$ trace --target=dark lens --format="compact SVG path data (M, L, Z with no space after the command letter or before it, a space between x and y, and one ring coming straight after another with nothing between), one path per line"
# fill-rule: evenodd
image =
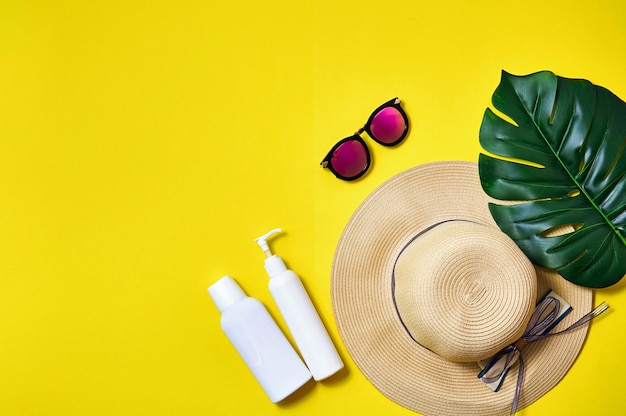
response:
M401 114L399 110L393 107L385 107L372 118L370 125L370 130L373 138L385 144L392 144L400 139L407 129L407 125L402 114Z
M369 162L369 156L368 151L363 143L355 139L351 139L343 142L333 151L330 163L334 171L339 175L345 179L352 179L358 177L367 169Z

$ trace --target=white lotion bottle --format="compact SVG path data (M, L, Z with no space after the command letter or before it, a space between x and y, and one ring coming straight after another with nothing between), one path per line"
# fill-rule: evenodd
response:
M309 370L316 381L322 380L334 374L341 369L344 365L333 343L299 277L292 271L288 269L281 258L271 253L267 244L267 239L272 235L281 231L281 229L275 229L255 240L259 245L266 255L265 268L270 278L269 283L269 289L286 323Z
M276 323L262 304L256 299L246 296L242 289L230 276L226 275L208 288L208 292L222 315L220 320L223 331L245 362L271 401L277 403L293 393L311 379L311 374Z

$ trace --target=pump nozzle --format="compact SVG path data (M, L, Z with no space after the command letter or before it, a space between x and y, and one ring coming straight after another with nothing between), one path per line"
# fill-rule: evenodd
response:
M256 241L263 251L268 258L272 256L272 254L269 248L266 240L271 236L274 234L281 232L282 231L281 227L276 229L272 230L265 234L260 237L257 238L253 241Z

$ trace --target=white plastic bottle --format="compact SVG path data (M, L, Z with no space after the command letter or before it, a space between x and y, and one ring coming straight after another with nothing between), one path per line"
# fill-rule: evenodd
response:
M281 258L271 253L267 244L267 239L282 229L275 229L255 240L266 254L265 268L270 278L269 289L289 329L308 368L316 381L322 380L334 374L343 367L343 363L311 300L298 276L293 271L288 270Z
M273 403L281 401L306 383L311 378L311 374L264 306L257 300L247 296L235 281L228 275L222 278L207 289L217 307L222 314L221 321L221 327Z

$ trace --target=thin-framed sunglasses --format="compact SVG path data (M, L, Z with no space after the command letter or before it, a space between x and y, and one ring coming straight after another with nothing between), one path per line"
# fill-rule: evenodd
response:
M348 181L355 180L364 175L370 166L371 158L369 150L361 135L364 131L374 140L384 146L396 146L407 136L409 125L408 118L401 106L399 98L395 98L378 107L370 116L366 124L352 136L343 139L336 143L321 162L321 166L330 170L337 178Z

